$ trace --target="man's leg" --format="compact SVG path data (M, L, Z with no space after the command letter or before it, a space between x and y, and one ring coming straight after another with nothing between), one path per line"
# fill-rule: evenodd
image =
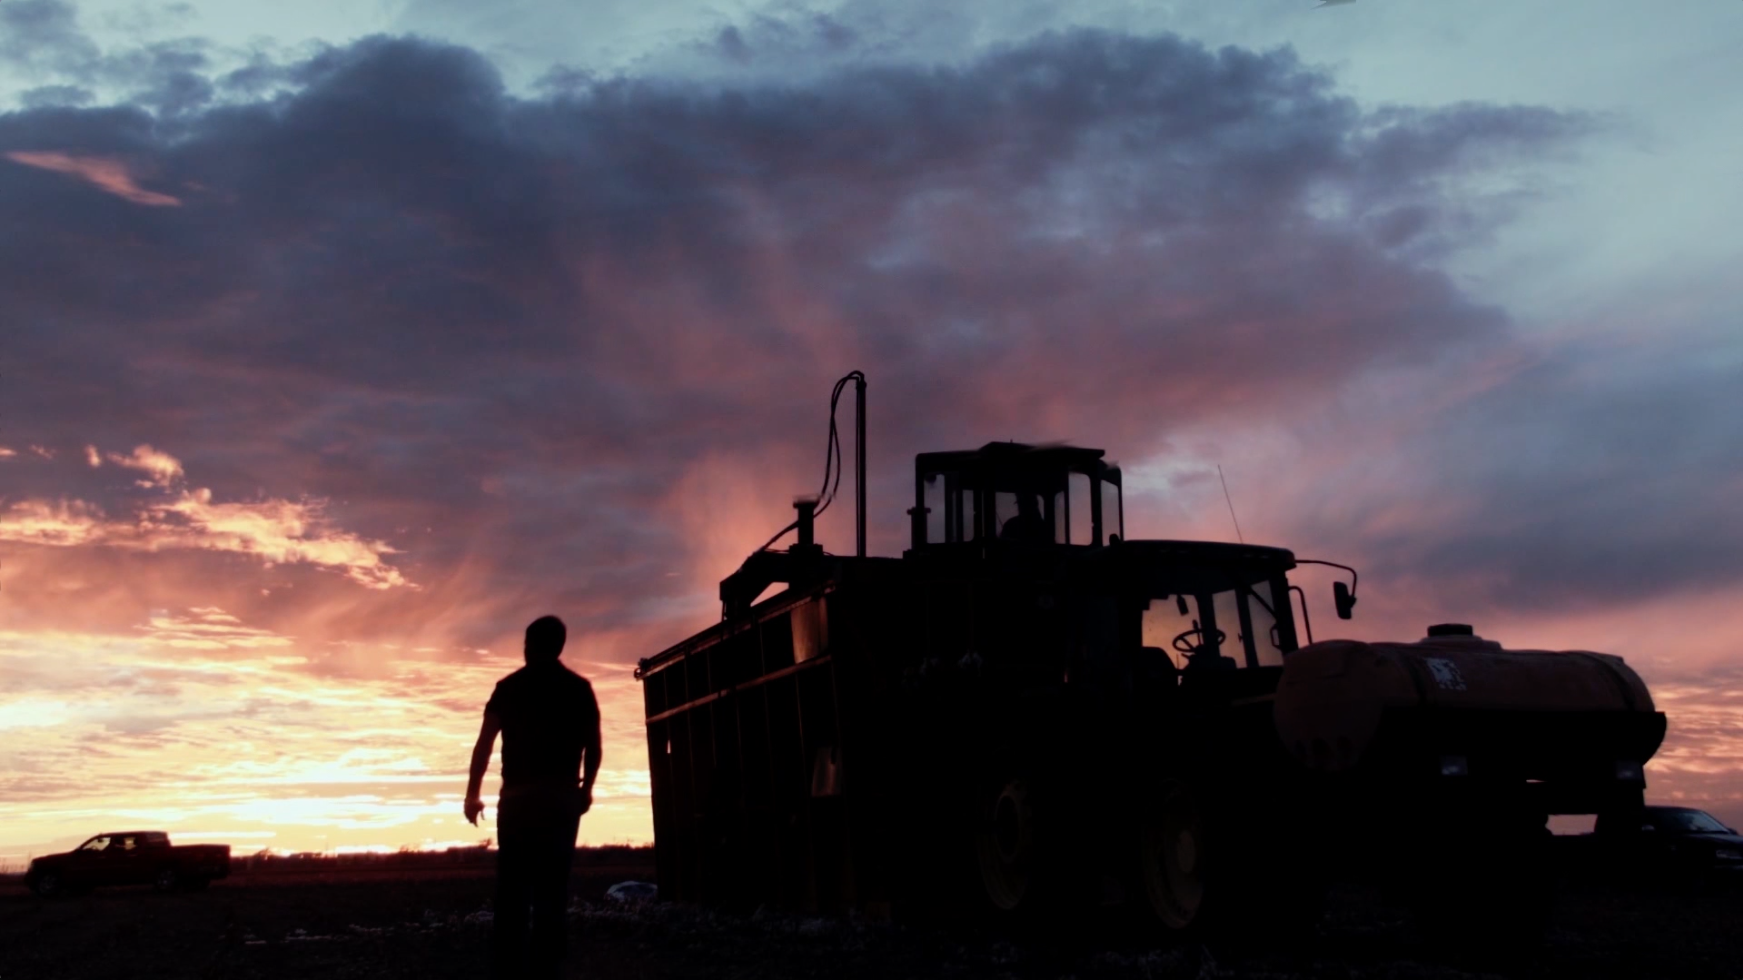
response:
M571 869L579 818L565 802L548 809L543 816L537 867L533 869L531 963L530 977L558 977L567 946L567 910Z
M491 942L492 975L500 980L518 980L522 977L534 872L538 858L536 827L529 829L523 808L504 801L498 809L498 865Z

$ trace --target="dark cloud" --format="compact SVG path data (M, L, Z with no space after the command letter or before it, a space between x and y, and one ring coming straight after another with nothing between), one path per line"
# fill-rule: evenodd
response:
M1383 484L1383 492L1406 499L1456 501L1456 507L1425 513L1417 525L1388 518L1375 525L1354 512L1349 524L1381 574L1466 584L1491 603L1551 607L1610 606L1669 593L1710 590L1743 580L1743 527L1729 517L1743 483L1743 446L1736 441L1733 420L1743 416L1743 366L1666 341L1640 341L1619 351L1594 344L1575 344L1507 365L1443 411L1415 419L1394 434L1393 464L1410 476ZM1355 489L1360 504L1385 510L1373 489Z
M49 105L81 105L90 101L92 88L125 94L126 101L167 116L204 107L214 97L215 87L207 77L211 70L210 43L198 37L159 41L114 51L104 51L81 27L75 6L65 0L15 0L0 6L0 62L23 70L30 79L44 83L26 92L20 101L26 109ZM136 30L164 26L164 18L147 16L128 26ZM174 5L165 12L173 14L186 5Z
M28 89L20 95L21 104L26 109L36 109L59 106L83 106L95 101L96 95L88 89L72 85L48 85Z
M0 6L0 62L30 70L77 74L87 71L100 57L99 48L79 27L74 7L63 0L13 0Z
M508 635L531 607L572 609L582 630L634 630L705 592L720 563L815 482L827 383L854 366L873 378L874 542L896 550L908 454L1002 438L1071 439L1140 459L1188 424L1301 414L1373 370L1434 370L1449 357L1506 343L1505 315L1465 295L1427 258L1485 233L1495 217L1466 180L1504 181L1527 159L1587 132L1586 121L1542 109L1477 106L1366 112L1287 51L1208 50L1180 39L1073 32L1000 49L958 69L860 67L804 85L695 86L649 79L569 77L535 100L509 96L491 63L468 49L378 37L292 63L262 61L214 80L197 44L153 48L129 62L144 94L135 106L34 108L0 117L0 152L50 152L119 161L141 189L179 199L180 207L144 207L73 175L0 160L0 201L17 229L0 238L0 304L10 441L59 447L58 461L0 460L8 499L70 496L125 510L125 478L78 468L82 444L120 453L147 442L183 460L189 482L228 500L310 493L342 527L402 548L395 560L423 590L363 595L341 578L302 568L297 592L256 599L268 572L212 580L230 613L286 632L296 613L360 634L402 631L419 618L473 618L472 637Z

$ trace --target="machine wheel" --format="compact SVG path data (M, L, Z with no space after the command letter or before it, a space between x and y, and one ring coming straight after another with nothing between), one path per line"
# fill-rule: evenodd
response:
M164 868L157 872L153 880L153 885L156 890L163 893L174 892L181 884L181 880L173 868Z
M41 898L56 898L65 896L69 891L65 881L57 872L49 871L38 875L32 884L32 890Z
M1029 784L1023 779L1013 778L1000 785L995 792L983 794L983 803L976 817L974 844L983 895L992 908L1008 914L1022 906L1033 890L1036 867L1036 818Z
M1143 894L1154 917L1169 929L1178 931L1191 928L1199 918L1206 894L1205 829L1201 807L1188 786L1178 781L1168 781L1141 813L1138 837L1138 876Z

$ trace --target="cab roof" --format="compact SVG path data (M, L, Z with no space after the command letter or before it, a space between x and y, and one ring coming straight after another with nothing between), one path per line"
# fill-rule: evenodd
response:
M916 455L916 467L923 471L940 471L982 463L998 463L1008 465L1046 467L1083 466L1096 463L1104 457L1105 451L1100 449L1077 447L1062 444L1034 445L1012 442L989 442L978 449L922 453Z

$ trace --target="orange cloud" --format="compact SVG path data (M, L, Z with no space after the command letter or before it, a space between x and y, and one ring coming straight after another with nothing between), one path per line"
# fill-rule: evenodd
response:
M30 151L14 151L6 154L7 158L22 165L73 175L106 192L134 203L152 207L180 206L182 201L174 197L140 188L121 161L107 158L74 156L58 152Z
M253 649L292 646L295 638L278 635L269 630L245 626L235 617L216 607L197 607L186 611L185 615L173 615L167 612L154 613L141 629L152 643L176 648L213 650L231 648Z
M0 458L10 458L18 455L15 450L5 447L0 447Z
M82 501L60 501L26 500L13 505L0 517L0 540L39 545L72 546L95 542L104 536L104 519L100 508Z
M147 486L165 486L184 475L181 462L166 453L159 452L147 444L140 444L129 457L110 452L107 456L109 460L123 467L142 471L150 475L150 479L140 484Z
M152 517L175 515L186 521L185 525L151 524L149 547L197 547L251 554L273 562L304 562L343 570L350 579L373 590L412 585L399 570L385 563L382 556L398 552L383 541L365 539L352 533L325 529L322 501L267 500L257 503L213 503L210 489L200 488L191 492L183 491L175 501L152 508Z
M144 502L131 521L109 519L99 506L82 501L22 500L0 512L0 540L65 547L97 544L155 552L168 549L203 549L254 555L269 563L305 563L343 571L352 580L372 590L414 585L383 558L398 551L388 544L327 526L324 501L271 499L248 503L214 503L211 489L174 487L185 475L179 459L141 444L128 456L112 453L107 458L120 466L145 472L150 478L136 482L140 487L172 491L173 497ZM92 466L101 466L102 456L94 446L86 446L87 460Z

